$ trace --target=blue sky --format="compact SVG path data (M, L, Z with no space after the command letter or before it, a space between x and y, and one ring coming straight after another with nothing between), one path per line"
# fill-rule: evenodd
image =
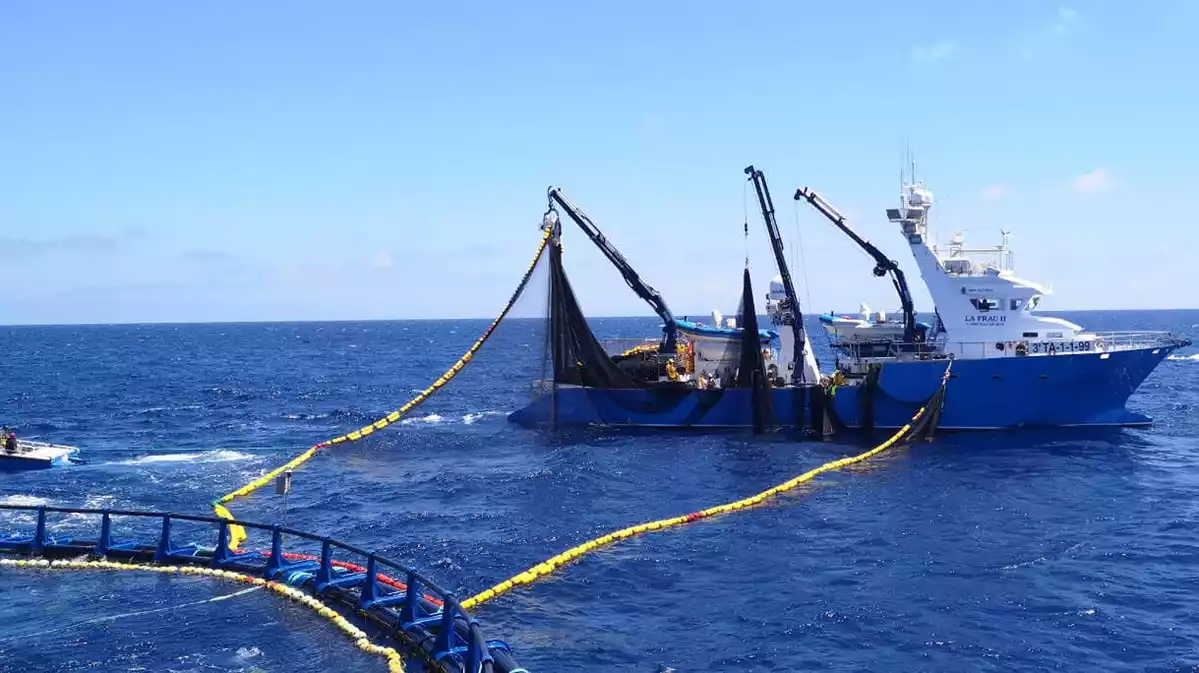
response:
M735 307L744 255L745 165L766 171L790 248L796 249L796 208L789 196L799 183L813 187L852 217L857 227L915 273L906 245L882 214L896 199L901 149L907 137L938 200L933 216L941 233L965 227L969 241L989 243L1011 228L1018 272L1055 288L1046 309L1197 307L1192 259L1199 240L1188 198L1199 192L1199 87L1194 86L1199 1L1169 0L1130 7L1125 3L798 2L516 3L126 2L6 4L0 24L3 146L0 165L0 322L27 323L381 318L491 316L500 308L535 247L546 186L557 184L599 224L679 314ZM874 278L862 254L810 209L797 211L806 268L795 271L816 310L895 305L888 282ZM568 266L584 308L593 315L643 315L649 312L577 230L566 230ZM769 251L750 196L751 265L761 292L772 271ZM932 307L920 286L917 304Z

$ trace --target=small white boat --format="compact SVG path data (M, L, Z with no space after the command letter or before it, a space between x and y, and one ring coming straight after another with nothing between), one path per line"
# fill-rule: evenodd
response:
M25 440L18 440L15 453L0 449L0 471L9 471L33 469L44 469L82 462L78 457L79 451L77 447Z
M902 341L904 334L904 325L902 320L889 319L884 311L873 311L864 302L860 308L860 317L830 313L819 315L819 321L826 334L834 345L848 341Z

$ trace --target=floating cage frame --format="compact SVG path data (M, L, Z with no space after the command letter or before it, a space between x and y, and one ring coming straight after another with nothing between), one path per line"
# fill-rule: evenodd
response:
M529 673L516 663L506 642L486 639L479 622L464 610L455 595L416 571L376 553L327 537L276 525L222 519L216 517L160 512L0 504L0 511L36 513L35 531L0 535L0 555L53 559L94 558L148 565L184 565L229 570L295 586L317 598L349 608L345 617L373 627L377 632L396 641L435 669L453 673ZM100 533L93 538L48 534L47 514L100 516ZM211 548L192 543L176 546L171 534L174 521L202 523L216 528L216 542ZM229 528L232 524L271 534L270 551L234 551L229 548ZM114 519L158 520L158 537L152 543L114 535ZM320 544L320 556L284 552L284 536ZM333 559L335 552L362 560L362 564ZM393 571L402 582L381 572Z

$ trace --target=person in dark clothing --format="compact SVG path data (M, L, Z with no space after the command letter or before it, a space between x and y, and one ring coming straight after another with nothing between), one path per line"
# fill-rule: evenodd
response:
M4 443L6 451L10 453L17 453L17 440L15 433L9 432L6 439Z

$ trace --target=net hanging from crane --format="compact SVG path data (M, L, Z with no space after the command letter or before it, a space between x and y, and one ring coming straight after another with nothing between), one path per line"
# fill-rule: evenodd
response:
M610 356L593 333L572 289L562 263L562 250L559 244L548 250L549 278L549 318L550 358L553 364L554 383L603 388L640 388L644 383L631 373L634 369L627 371Z
M743 273L743 289L739 317L742 332L740 342L737 347L739 364L735 380L736 387L751 389L750 403L753 430L760 432L767 427L776 426L771 393L772 381L767 372L763 350L761 346L756 311L754 307L752 285L748 266Z
M546 364L540 370L548 374L535 387L541 402L519 412L520 422L534 424L582 423L648 426L688 426L708 424L751 426L759 431L776 425L771 388L778 380L777 371L766 366L772 333L759 330L748 271L744 277L740 304L733 322L742 327L698 325L691 338L680 337L678 347L667 353L650 333L630 348L602 342L597 337L569 281L559 240L544 255L548 285ZM713 414L719 415L726 420L715 424Z

